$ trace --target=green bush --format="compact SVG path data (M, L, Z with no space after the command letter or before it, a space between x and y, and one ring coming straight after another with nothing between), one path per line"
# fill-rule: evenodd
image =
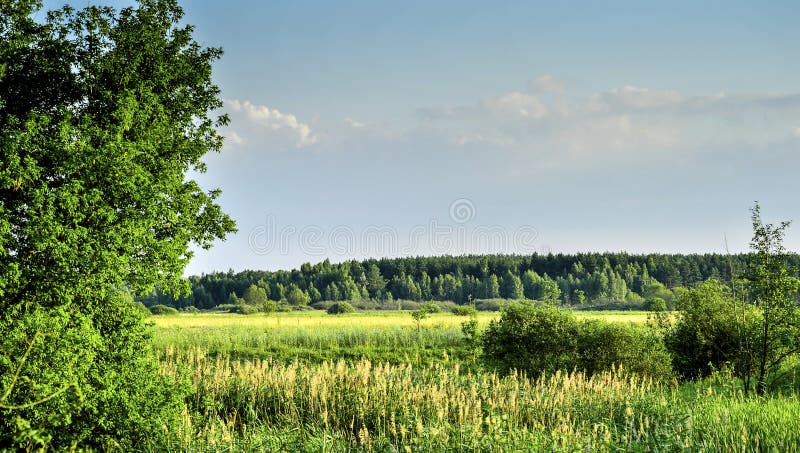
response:
M477 316L477 312L476 308L470 305L466 305L464 306L456 306L451 309L452 313L457 316Z
M351 305L358 310L371 310L380 309L380 304L376 300L370 299L362 299L360 300L351 302Z
M128 451L142 449L144 444L159 443L179 421L187 386L167 379L158 373L158 363L151 347L151 330L143 322L143 316L125 295L115 295L94 305L94 311L76 310L74 306L54 308L34 307L19 317L0 320L0 413L0 444L3 448L26 450L68 450L77 447L89 449Z
M479 299L475 301L475 306L478 311L487 311L494 312L499 311L509 302L504 299Z
M419 306L419 309L424 311L428 313L439 313L443 310L440 306L433 302L425 302Z
M137 301L132 303L135 309L141 314L147 317L151 316L152 314L150 310L143 303L139 301Z
M563 369L571 369L577 362L577 346L578 324L573 313L568 310L558 309L551 306L538 307L529 302L511 302L503 308L500 319L491 321L483 336L483 358L487 365L501 371L513 369L527 372L529 376L536 377L542 373Z
M667 301L660 297L654 297L649 299L644 303L643 308L649 311L660 312L667 311Z
M724 366L732 366L738 374L743 375L752 371L752 358L743 353L749 350L743 346L753 343L761 316L760 311L756 307L735 302L729 288L716 280L708 280L684 293L678 302L679 316L677 323L668 331L665 337L666 346L672 354L673 367L680 376L688 379L710 375L714 369L720 369Z
M318 310L322 310L327 311L328 308L334 303L333 301L325 300L319 300L321 301L314 302L310 304L311 307Z
M178 314L178 310L174 308L164 305L159 304L150 307L149 310L154 315L174 315Z
M193 306L188 306L181 308L180 312L187 313L196 314L200 312L200 311L197 307Z
M267 300L263 305L263 311L266 313L271 313L277 311L277 304L276 302L271 300Z
M672 377L671 356L658 332L646 326L608 322L601 320L588 320L581 323L579 328L577 345L579 360L575 367L591 374L611 369L613 365L623 365L629 371L647 375L658 380L665 380Z
M230 311L228 312L233 313L247 315L259 313L260 311L258 307L256 306L245 304L236 304L228 310Z
M482 335L483 359L486 364L501 371L513 369L521 370L534 377L557 370L583 370L591 374L611 369L612 365L623 365L627 370L660 379L666 379L672 376L669 353L657 331L646 327L620 324L597 320L578 322L571 311L550 306L537 306L529 302L513 302L504 308L499 320L491 322Z
M327 309L327 313L333 315L338 314L342 314L351 313L355 312L355 309L350 303L342 301L343 302L337 302L333 304Z

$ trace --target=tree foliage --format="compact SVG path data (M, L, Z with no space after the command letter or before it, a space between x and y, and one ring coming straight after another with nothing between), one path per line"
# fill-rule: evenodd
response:
M503 308L500 319L491 321L487 329L480 335L483 348L483 360L489 366L504 372L513 369L524 372L533 377L561 370L580 370L592 374L622 365L628 370L662 380L672 377L669 354L658 332L648 328L616 324L598 320L578 321L572 311L547 305L538 306L529 302L512 302Z
M0 334L7 357L21 357L30 346L29 360L22 364L7 360L0 365L5 404L0 409L0 440L25 443L19 428L57 450L75 444L104 448L115 443L129 449L142 438L163 432L163 409L172 407L181 392L159 398L159 386L171 387L155 376L155 364L141 320L130 301L120 302L123 292L144 294L156 287L178 296L188 289L180 277L191 255L189 244L205 247L234 229L233 221L216 205L218 190L204 191L186 172L203 170L202 155L220 149L223 140L215 128L226 123L228 118L211 116L222 104L211 78L211 63L222 54L219 49L202 47L192 39L193 27L180 24L183 12L174 0L141 0L137 6L120 10L92 5L80 11L67 6L46 15L40 13L41 1L0 2L0 310ZM53 397L33 406L29 405L49 394Z
M757 392L762 395L767 389L767 376L770 372L779 368L784 359L798 351L800 347L800 313L796 297L800 282L797 277L797 269L790 266L788 262L788 255L783 245L783 236L791 222L781 222L778 226L763 223L760 216L760 206L756 203L752 210L753 237L750 245L753 255L747 272L748 292L753 304L761 310L761 319L754 345L755 364L758 370L756 385Z
M670 328L665 337L665 342L672 355L673 366L678 375L686 379L708 376L713 370L731 366L739 376L746 376L753 371L749 349L760 315L759 310L752 306L739 303L733 298L730 288L718 281L711 279L686 292L678 302L679 317L675 325Z
M328 260L313 265L306 263L296 270L221 272L191 277L192 294L182 297L173 297L163 291L157 291L138 299L149 305L161 303L179 308L191 305L201 308L208 308L227 303L228 295L234 291L240 298L251 284L266 288L268 299L278 302L286 298L286 293L293 285L306 292L312 302L362 299L387 300L391 292L393 299L452 301L461 304L471 304L499 291L499 297L514 299L550 300L558 304L594 307L640 308L650 299L661 298L671 310L679 293L709 278L731 281L731 266L742 270L749 265L750 255L727 256L719 254L691 255L665 255L661 254L633 255L622 253L587 253L571 255L558 254L540 255L479 255L373 259L332 264ZM797 255L789 255L789 262L797 264L800 260ZM666 285L668 280L687 287ZM518 297L520 282L522 286L522 297Z

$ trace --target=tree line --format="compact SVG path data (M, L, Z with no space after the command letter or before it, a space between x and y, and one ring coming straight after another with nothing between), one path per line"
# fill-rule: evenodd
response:
M157 289L138 300L150 306L160 304L181 308L211 309L224 304L258 304L270 301L292 307L300 307L322 301L394 300L429 301L450 301L460 304L469 304L480 299L532 299L573 306L607 302L615 302L631 305L670 308L680 292L708 279L731 282L737 270L748 267L750 255L698 254L670 254L580 253L581 254L482 255L388 258L332 263L328 260L315 264L305 263L298 270L221 272L188 277L192 290L189 295L177 298ZM800 263L797 255L790 255L791 264Z

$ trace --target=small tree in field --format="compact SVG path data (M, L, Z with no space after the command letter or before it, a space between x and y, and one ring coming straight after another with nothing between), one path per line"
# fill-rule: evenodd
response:
M441 311L440 307L433 303L428 302L421 305L419 309L415 310L411 313L412 317L415 321L417 326L417 331L420 332L421 330L421 323L424 319L428 318L431 313L437 313Z
M778 369L785 358L797 352L800 348L798 337L800 333L800 311L795 297L800 286L796 269L790 269L787 258L787 253L783 245L783 236L791 222L781 222L778 226L762 223L760 216L760 207L757 203L752 209L753 238L750 245L752 254L747 275L749 294L754 305L761 309L762 317L758 332L754 339L753 350L757 372L756 392L761 395L767 391L767 375Z

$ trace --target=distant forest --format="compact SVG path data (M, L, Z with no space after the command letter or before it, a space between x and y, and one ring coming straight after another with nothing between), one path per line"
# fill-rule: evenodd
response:
M148 305L162 304L180 308L193 306L199 309L211 309L221 305L273 301L277 304L296 308L325 301L352 301L369 300L385 302L399 299L414 301L451 301L462 305L485 299L522 299L545 300L566 305L590 305L616 302L641 305L660 298L670 306L677 292L710 278L715 278L730 284L732 269L735 276L747 267L748 255L696 254L687 255L667 254L632 255L623 253L586 253L582 254L485 255L391 258L350 261L334 264L328 260L314 265L307 263L291 271L264 271L222 272L190 277L191 295L176 299L157 290L139 300ZM799 256L793 255L791 259L793 265L800 264Z

